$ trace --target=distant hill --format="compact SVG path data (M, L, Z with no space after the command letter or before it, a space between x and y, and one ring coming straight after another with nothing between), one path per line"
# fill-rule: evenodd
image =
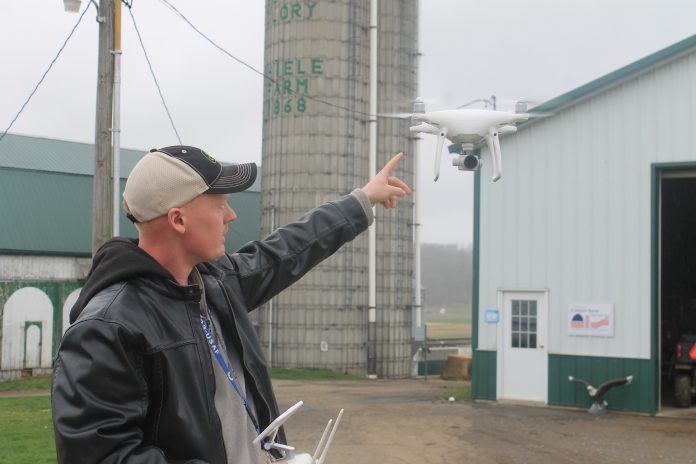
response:
M455 244L434 244L422 243L421 248L421 276L425 294L424 304L427 309L434 306L455 305L466 305L471 303L472 275L472 247L460 248Z

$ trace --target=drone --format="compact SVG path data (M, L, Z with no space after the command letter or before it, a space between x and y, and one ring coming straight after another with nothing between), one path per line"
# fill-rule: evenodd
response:
M303 401L299 401L278 417L252 441L252 444L257 446L261 445L268 457L267 464L324 464L336 431L343 415L344 410L342 408L335 419L330 419L326 426L314 453L312 454L307 453L295 454L295 448L289 445L275 442L280 427L303 405ZM274 459L271 454L271 450L278 450L283 457L279 459Z
M434 182L438 180L440 174L441 156L444 142L446 138L454 144L449 147L450 152L459 155L451 163L460 170L467 171L474 171L481 168L481 159L473 153L475 146L485 140L492 159L493 174L492 181L495 182L501 178L502 172L502 161L499 137L504 134L517 132L516 122L527 120L530 116L526 113L522 113L482 109L463 108L426 112L424 102L417 98L414 104L414 111L411 117L412 125L409 132L433 134L437 136L437 143L434 168L435 174Z

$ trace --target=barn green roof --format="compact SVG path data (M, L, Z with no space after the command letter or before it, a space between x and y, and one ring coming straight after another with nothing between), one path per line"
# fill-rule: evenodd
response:
M94 163L94 148L92 144L13 134L8 134L0 143L0 215L2 219L0 235L0 253L81 256L89 256L91 252L92 178ZM258 238L260 229L260 175L255 184L247 191L234 194L230 202L240 219L230 225L227 242L228 251L234 251L247 242ZM121 149L121 189L125 184L125 179L133 167L147 150ZM137 236L136 230L122 212L120 223L121 236Z

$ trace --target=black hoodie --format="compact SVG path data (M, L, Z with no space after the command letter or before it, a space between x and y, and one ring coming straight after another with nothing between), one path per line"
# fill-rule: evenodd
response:
M175 278L152 257L138 246L138 240L124 237L116 237L106 242L99 248L94 256L92 266L78 298L70 312L70 323L74 323L88 302L103 289L120 282L125 282L134 278L150 276L159 277L175 282Z

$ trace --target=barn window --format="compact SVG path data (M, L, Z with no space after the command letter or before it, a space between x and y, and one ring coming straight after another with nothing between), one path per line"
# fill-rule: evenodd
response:
M511 319L512 327L512 348L528 348L535 349L537 346L537 300L512 300L512 315Z

